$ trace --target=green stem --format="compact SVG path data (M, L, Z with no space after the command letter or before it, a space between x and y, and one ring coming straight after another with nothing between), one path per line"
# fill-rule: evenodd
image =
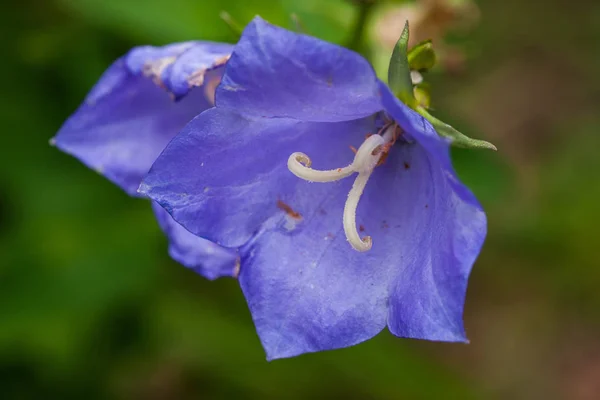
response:
M294 29L297 33L301 33L306 34L307 32L302 22L299 17L296 13L292 13L290 16Z
M367 49L363 48L363 38L367 22L373 9L375 4L375 0L353 0L358 7L358 13L356 21L352 30L352 34L348 42L347 47L358 52L364 53L367 52Z
M221 19L225 22L230 29L233 34L236 38L237 41L241 35L243 31L243 27L235 20L233 19L229 13L225 11L221 11L219 15Z

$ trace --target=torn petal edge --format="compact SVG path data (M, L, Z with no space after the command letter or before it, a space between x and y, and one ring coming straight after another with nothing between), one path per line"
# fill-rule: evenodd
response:
M146 62L142 65L141 72L144 76L150 79L159 87L167 91L173 100L179 100L185 96L193 87L200 87L204 85L206 76L209 72L224 66L232 54L215 54L214 60L190 73L185 79L186 86L183 88L174 86L174 77L175 73L172 70L173 65L188 52L194 50L194 46L189 46L182 51L175 54L151 60ZM202 43L197 44L202 46Z

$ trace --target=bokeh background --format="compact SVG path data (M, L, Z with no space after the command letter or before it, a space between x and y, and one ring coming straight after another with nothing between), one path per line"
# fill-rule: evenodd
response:
M256 13L277 24L292 27L289 15L296 12L304 28L313 35L344 44L349 42L357 8L343 0L25 0L3 2L0 11L1 74L0 209L0 399L297 399L320 398L381 399L600 399L600 156L600 2L564 0L497 1L429 0L404 3L397 1L373 8L362 40L354 43L371 56L379 72L384 72L390 37L397 36L405 14L411 19L414 36L434 36L443 60L427 77L432 86L433 113L472 136L492 141L500 151L455 151L456 168L478 196L489 214L489 237L470 280L465 317L470 345L431 343L393 338L388 332L356 347L267 363L239 288L233 279L207 281L168 259L165 242L146 201L130 198L99 175L47 144L110 62L135 45L198 39L235 42L236 37L217 15L224 9L243 25Z

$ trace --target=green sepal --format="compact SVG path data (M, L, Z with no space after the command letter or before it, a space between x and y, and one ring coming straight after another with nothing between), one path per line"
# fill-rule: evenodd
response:
M414 109L417 103L413 91L413 87L407 53L408 53L409 29L409 24L407 20L405 26L394 48L390 59L388 71L388 84L395 96L410 107Z
M458 131L456 129L431 115L424 107L420 106L416 110L417 112L430 122L440 136L450 138L453 146L471 149L489 149L497 151L497 147L488 142L482 140L472 139Z
M411 48L408 52L407 57L410 70L425 71L431 69L435 65L436 61L436 55L431 40L427 40L422 42Z
M430 86L427 82L422 82L414 87L414 95L418 106L424 107L425 109L429 109L431 102Z

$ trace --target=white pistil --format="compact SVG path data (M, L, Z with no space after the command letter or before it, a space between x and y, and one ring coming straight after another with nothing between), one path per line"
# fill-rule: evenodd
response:
M288 169L295 175L300 178L310 182L322 182L320 183L336 181L351 175L354 171L352 164L346 167L332 170L315 170L311 168L311 160L305 153L295 152L288 159Z
M358 175L348 195L343 214L343 227L348 241L355 250L362 252L370 250L372 246L372 240L369 235L361 239L356 227L356 212L359 201L370 176L377 164L383 153L382 147L385 143L384 138L379 135L372 135L361 145L355 157L353 164Z
M369 179L384 152L384 146L394 140L396 124L387 127L382 135L373 135L367 138L357 151L352 163L345 167L332 170L317 170L310 168L311 160L306 154L297 152L292 154L288 160L288 168L293 174L302 179L312 182L331 182L345 178L356 172L358 174L346 201L343 214L343 226L348 241L355 250L362 252L370 250L372 246L372 240L370 236L360 237L356 225L356 212L360 198Z
M372 240L370 236L366 236L361 239L357 230L356 223L356 212L359 201L372 171L359 173L348 195L343 214L343 226L346 237L351 246L356 250L360 252L364 252L370 250L372 246Z
M382 154L382 148L385 143L385 141L383 137L379 135L373 135L368 137L359 148L355 156L353 163L351 164L356 172L363 172L372 171L377 164Z

